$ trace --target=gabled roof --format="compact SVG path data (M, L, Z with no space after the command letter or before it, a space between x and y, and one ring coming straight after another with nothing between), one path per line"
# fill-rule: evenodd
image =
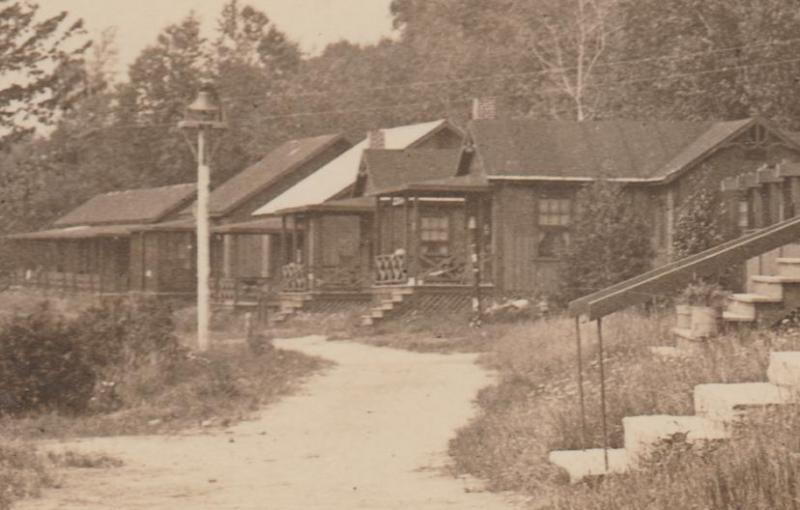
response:
M185 206L195 195L196 188L195 184L181 184L177 185L110 192L95 196L80 206L55 221L54 226L60 227L81 225L128 224L154 223Z
M324 202L340 194L355 183L363 152L369 147L366 138L285 192L255 211L252 215L262 215L274 213L279 210L292 208ZM386 149L404 149L424 140L441 129L451 125L445 119L436 121L383 129Z
M657 121L649 122L621 120L571 122L530 119L496 120L477 120L470 123L469 130L486 176L492 178L594 179L602 177L636 181L661 181L684 169L755 123L764 123L759 118L719 122ZM777 131L778 135L793 144L793 139ZM768 126L775 133L775 128Z
M213 190L210 196L209 210L212 215L224 215L250 198L293 171L338 142L346 142L343 136L338 134L324 135L287 141L270 152L261 160L242 171Z
M383 190L394 188L414 182L455 176L461 149L411 149L401 150L369 149L364 152L363 164L365 173L364 178L365 186L361 194L366 195L375 194Z

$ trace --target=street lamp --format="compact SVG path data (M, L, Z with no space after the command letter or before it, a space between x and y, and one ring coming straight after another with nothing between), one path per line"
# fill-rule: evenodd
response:
M210 170L208 162L212 151L209 150L209 135L212 131L226 129L216 89L209 83L203 83L200 88L197 97L187 108L185 119L179 123L179 127L184 133L197 161L197 200L196 215L197 263L197 304L198 326L198 350L205 351L209 349L210 297L209 289L210 267L210 245L208 204L209 200ZM197 132L197 144L195 149L191 135Z

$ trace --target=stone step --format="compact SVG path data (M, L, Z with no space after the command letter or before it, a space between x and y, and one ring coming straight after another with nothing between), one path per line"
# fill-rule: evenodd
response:
M370 316L366 315L361 317L361 323L360 321L361 326L372 326L374 323L374 319Z
M723 311L722 316L723 320L728 322L743 323L750 323L756 320L756 316L738 314L730 312L731 311Z
M395 304L391 302L387 303L383 303L376 309L379 309L385 312L391 311L395 308Z
M695 340L694 332L689 328L682 328L676 327L671 329L672 334L679 338L691 340Z
M730 296L726 310L736 315L749 316L756 318L759 305L770 305L782 303L782 299L777 299L759 294L751 293L742 293L738 294L734 294Z
M771 352L769 366L767 372L767 376L770 383L795 391L800 391L800 352L793 351L787 352Z
M694 408L697 415L720 421L731 421L736 419L747 409L788 403L792 394L786 389L771 383L735 383L733 384L702 384L694 387Z
M792 257L782 257L777 259L778 271L779 276L794 278L800 278L800 258Z
M769 277L762 277L754 276L750 278L752 282L751 289L753 294L760 295L774 299L778 301L782 301L784 297L784 288L782 280L774 280Z
M384 317L384 311L380 309L378 309L372 308L370 312L370 316L373 320L375 319L379 319Z
M604 475L614 473L622 473L628 470L628 457L625 449L608 449L608 469L606 471L604 449L598 448L583 450L561 450L549 452L549 462L565 470L569 475L571 483L578 482L587 477Z
M650 416L623 417L624 441L628 456L628 461L631 467L638 465L640 459L650 453L660 441L675 438L676 435L690 443L728 438L728 434L723 425L718 422L699 416L648 415Z

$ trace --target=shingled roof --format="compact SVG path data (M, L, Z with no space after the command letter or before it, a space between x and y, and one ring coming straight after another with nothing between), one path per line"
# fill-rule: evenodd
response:
M362 195L371 195L381 191L391 189L414 182L451 177L455 175L461 149L413 149L401 150L369 149L364 152L364 158L363 162L365 171L363 189L357 191Z
M469 130L483 165L483 173L490 178L517 177L559 179L605 177L636 180L661 180L682 169L759 120L753 119L719 122L649 122L620 120L573 122L530 119L500 119L496 120L475 120L470 123Z
M270 152L261 160L242 171L213 190L210 196L210 203L209 210L212 215L224 215L241 204L249 198L263 190L322 152L338 142L346 142L345 138L339 134L324 135L287 141ZM343 150L351 146L347 143Z
M256 216L270 214L285 209L294 209L299 207L328 201L348 190L356 181L363 153L369 146L369 140L363 140L304 179L258 209L252 214ZM402 149L414 146L445 129L455 129L447 120L442 119L434 121L382 129L386 149Z
M195 184L181 184L168 186L118 191L101 194L94 197L55 221L53 225L57 227L120 224L136 224L157 222L183 207L194 197L196 189Z

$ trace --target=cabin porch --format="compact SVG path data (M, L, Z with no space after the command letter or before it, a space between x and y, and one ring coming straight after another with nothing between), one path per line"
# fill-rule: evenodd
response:
M75 294L81 293L108 294L126 293L129 289L130 240L127 233L111 228L102 229L108 232L107 236L88 228L47 231L8 237L15 243L17 265L9 274L9 285L24 288L35 289L46 293Z
M459 178L452 178L439 181L426 181L404 185L401 189L382 191L377 198L375 217L374 242L375 250L372 285L373 305L369 313L362 319L365 325L388 316L398 316L411 309L424 313L470 309L479 309L482 297L493 292L493 276L491 199L486 185Z

